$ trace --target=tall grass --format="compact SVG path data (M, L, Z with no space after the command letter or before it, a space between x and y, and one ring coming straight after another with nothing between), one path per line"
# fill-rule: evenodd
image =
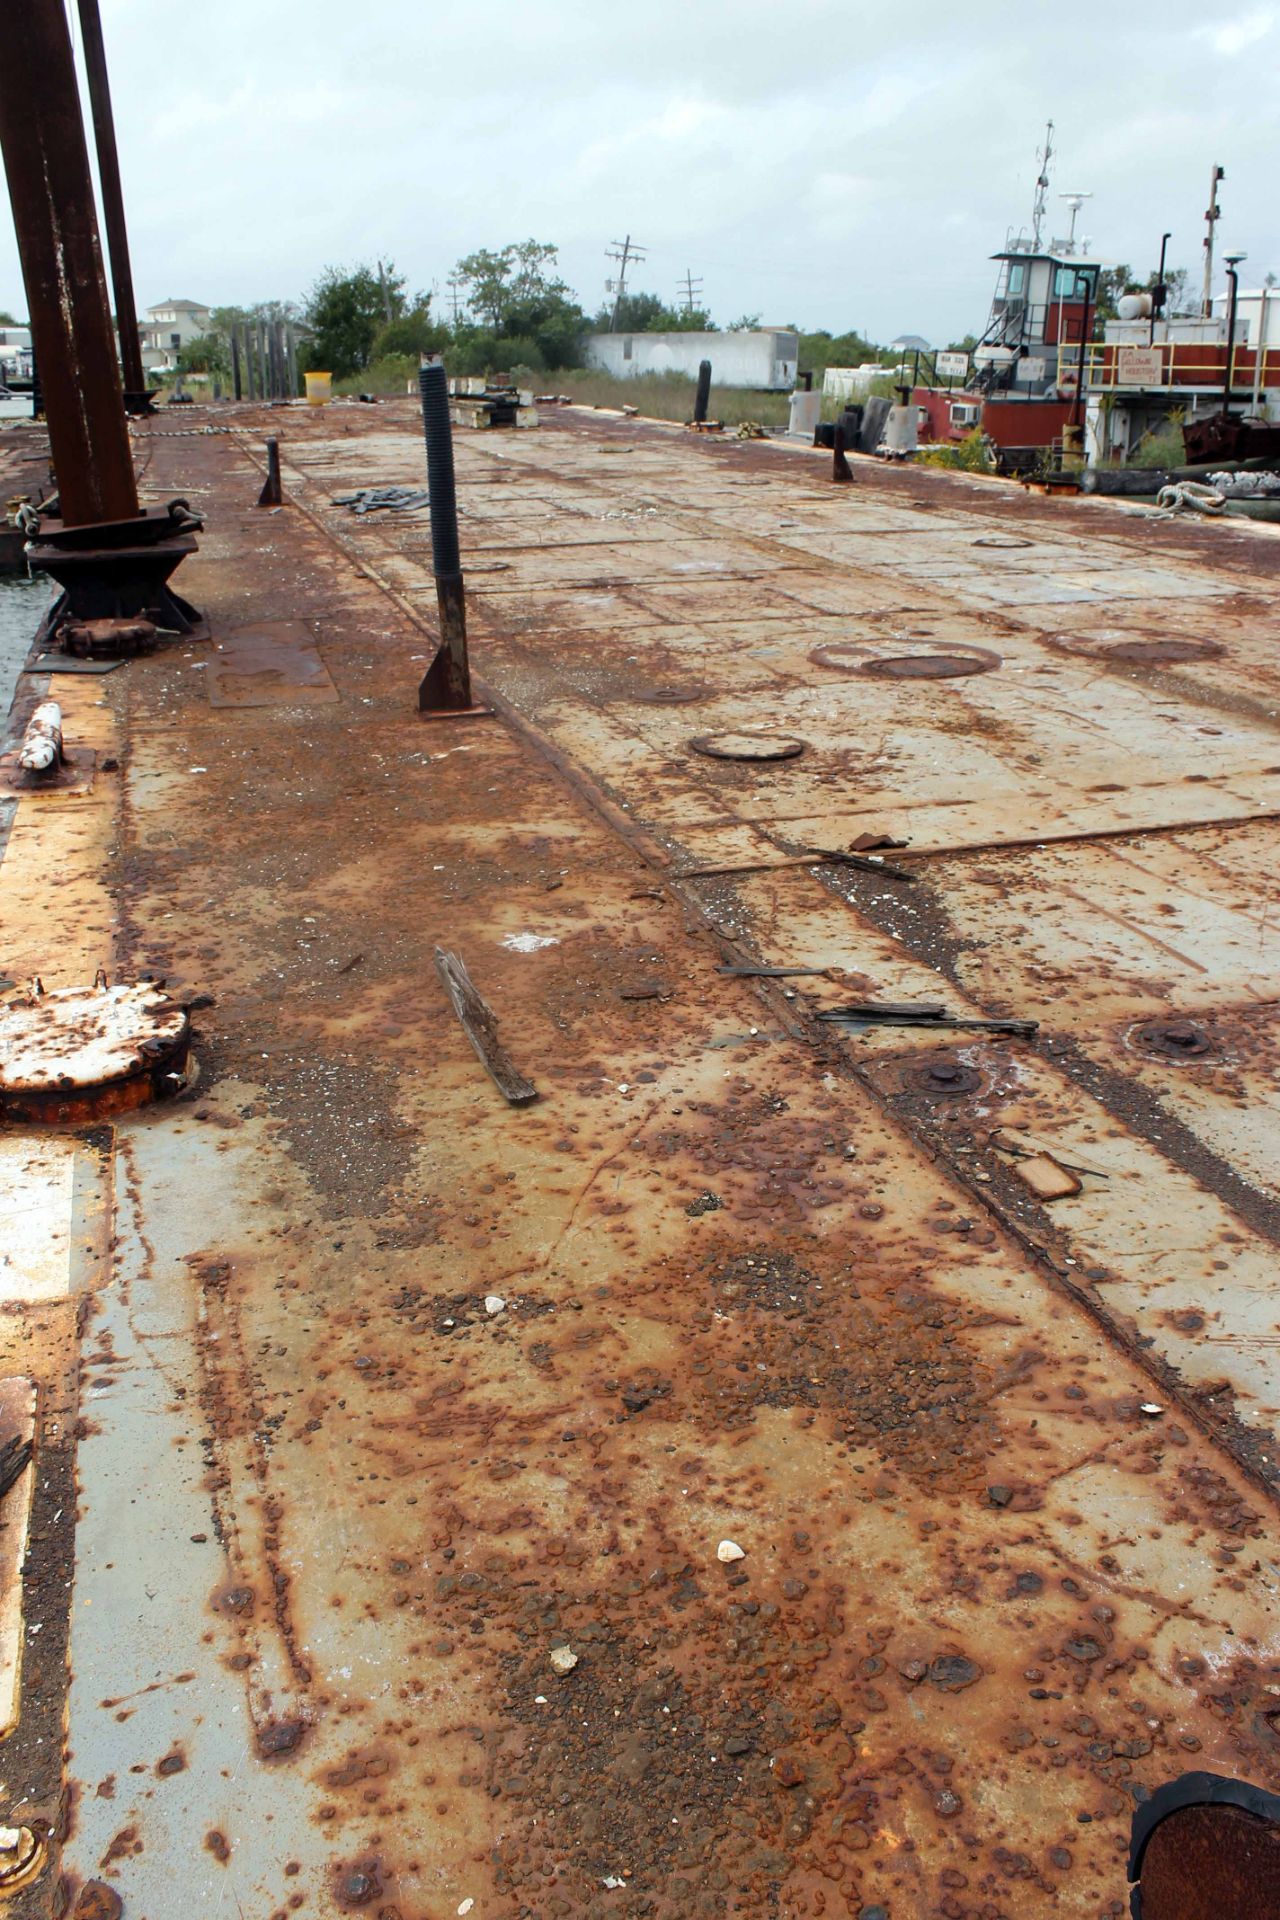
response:
M616 410L635 405L642 416L684 422L692 418L696 382L687 376L647 373L632 379L620 379L602 371L577 369L536 376L535 390L569 394L578 404ZM750 420L767 427L786 427L789 419L789 393L783 392L764 393L715 385L713 380L707 417L735 427Z

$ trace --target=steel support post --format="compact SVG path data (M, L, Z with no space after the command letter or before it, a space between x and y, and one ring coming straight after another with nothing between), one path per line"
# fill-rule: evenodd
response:
M472 710L464 589L460 560L452 437L446 374L442 362L434 361L422 367L419 379L427 459L433 570L435 578L441 637L439 648L419 688L418 706L422 712Z
M88 159L67 20L61 0L28 0L6 13L0 75L0 138L64 522L75 526L137 517L139 506L103 268Z
M150 411L145 378L130 261L124 205L104 43L98 0L78 0L89 94L91 104L101 192L126 406L130 411Z
M706 423L708 411L712 371L712 365L708 359L700 362L695 395L694 414L694 423L700 425Z

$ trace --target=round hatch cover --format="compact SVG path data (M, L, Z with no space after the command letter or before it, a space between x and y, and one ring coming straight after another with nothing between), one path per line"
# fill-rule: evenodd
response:
M734 731L711 735L698 736L689 742L693 750L707 757L739 761L781 761L797 757L805 750L805 742L799 737L752 731Z
M943 679L984 673L1002 665L1001 656L989 651L976 649L962 654L930 653L874 658L863 662L860 671L873 676L895 679Z
M38 980L0 1006L0 1116L10 1120L60 1121L81 1124L182 1091L190 1044L190 1021L186 1007L175 1002L157 981L110 987L101 974L93 986L45 992Z
M1216 659L1222 657L1228 649L1216 641L1169 636L1155 639L1133 639L1106 646L1100 650L1106 657L1139 663L1169 664Z
M933 1096L963 1095L977 1090L982 1084L982 1076L976 1069L951 1055L938 1055L909 1070L908 1079L920 1090Z

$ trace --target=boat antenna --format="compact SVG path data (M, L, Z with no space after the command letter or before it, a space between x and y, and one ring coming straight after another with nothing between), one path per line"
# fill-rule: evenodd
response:
M1047 124L1044 147L1037 155L1039 171L1036 183L1036 194L1033 207L1033 229L1032 240L1034 250L1039 251L1043 224L1045 217L1050 163L1053 156L1052 136L1055 124L1050 120Z
M1068 256L1076 252L1076 224L1079 213L1085 201L1093 196L1091 192L1070 192L1057 196L1067 202L1070 209L1071 219L1069 236L1064 249Z

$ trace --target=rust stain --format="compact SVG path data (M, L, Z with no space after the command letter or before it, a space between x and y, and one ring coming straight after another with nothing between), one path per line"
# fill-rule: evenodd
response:
M482 447L459 459L467 532L512 550L476 591L476 663L513 719L439 737L407 711L430 598L412 533L331 512L330 492L417 471L413 414L394 406L298 424L286 450L301 512L278 550L209 557L206 602L317 630L335 697L298 711L210 704L194 671L132 667L128 802L118 867L122 946L135 966L179 959L217 994L194 1095L138 1130L140 1207L163 1214L192 1328L182 1404L217 1549L189 1603L253 1732L250 1810L201 1804L194 1841L224 1865L270 1845L297 1897L369 1913L680 1917L1120 1912L1123 1840L1135 1803L1191 1763L1280 1783L1271 1439L1228 1339L1192 1378L1185 1346L1236 1328L1214 1266L1264 1242L1264 1200L1193 1166L1215 1207L1194 1254L1160 1246L1164 1296L1116 1227L1188 1202L1191 1139L1230 1165L1234 1124L1271 1058L1245 988L1215 1000L1202 955L1205 865L1181 926L1115 894L1106 862L1069 878L1136 985L1082 979L1049 867L1102 860L1090 835L1182 833L1158 761L1223 778L1195 819L1261 808L1269 757L1193 730L1205 715L1182 679L1177 729L1143 708L1147 785L1125 764L1104 701L1146 686L1137 611L1098 655L1062 648L1062 606L1005 612L972 538L994 520L1071 545L1211 588L1225 652L1163 655L1169 674L1238 674L1272 556L1220 559L1202 532L1126 531L1093 515L888 472L839 511L804 462L608 425L549 428L493 479ZM499 1111L422 959L452 943L485 954L485 996L545 1098L526 1112ZM835 1035L815 1019L855 981L865 994L1043 1021L1036 1043L952 1034ZM845 872L674 882L686 864L761 861L870 834L916 840L914 886ZM1048 1211L992 1142L1003 1126L1104 1165ZM688 754L689 738L764 729L806 740L804 755L747 767ZM183 458L224 503L246 488L236 449L202 439ZM147 1827L120 1773L108 1859L125 1876ZM928 575L926 540L966 548L964 592ZM929 659L994 656L1001 671L918 678ZM1047 763L1075 699L1079 774ZM726 957L810 973L752 982L719 973ZM164 1801L200 1786L197 1731ZM171 1167L191 1168L190 1218L174 1224ZM673 531L627 544L656 498ZM557 534L603 522L586 557ZM861 671L864 659L911 661L906 678ZM1088 838L1071 856L1039 848L1058 831ZM1107 1291L1151 1284L1142 1311ZM799 500L817 530L780 529Z

